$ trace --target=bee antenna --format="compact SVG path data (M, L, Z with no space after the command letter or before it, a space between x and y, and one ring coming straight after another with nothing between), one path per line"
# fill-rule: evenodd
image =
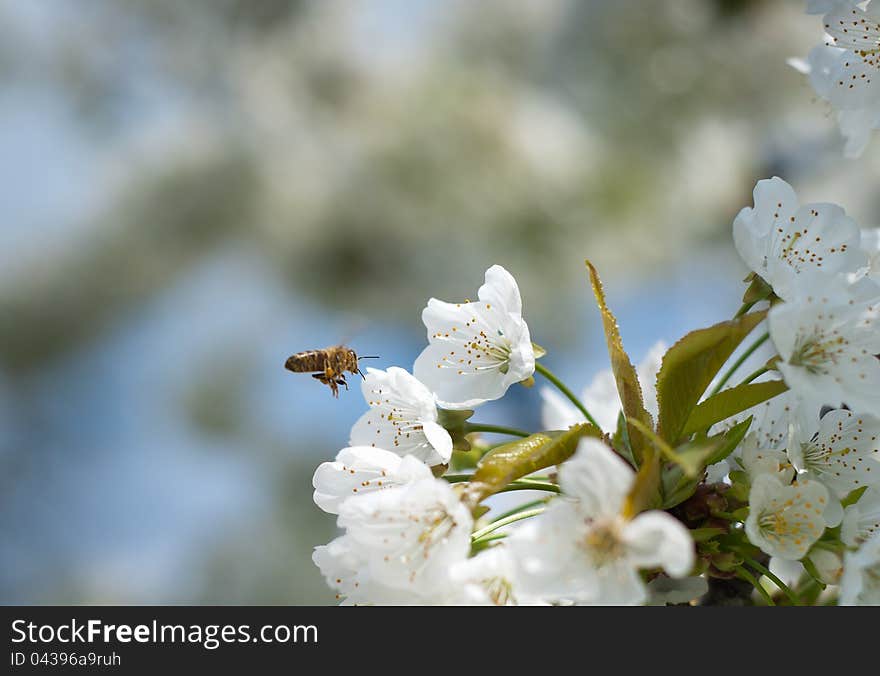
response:
M379 356L359 356L358 359L358 361L362 359L375 359L382 358Z

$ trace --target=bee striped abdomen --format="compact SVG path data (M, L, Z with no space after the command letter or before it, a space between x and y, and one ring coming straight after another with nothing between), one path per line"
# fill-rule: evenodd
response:
M328 355L326 350L311 350L294 354L287 359L284 366L289 370L295 372L313 372L324 371L328 362Z

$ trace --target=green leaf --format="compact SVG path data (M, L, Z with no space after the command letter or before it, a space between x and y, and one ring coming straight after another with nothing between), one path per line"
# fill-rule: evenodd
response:
M657 392L659 408L658 433L673 446L682 438L684 428L695 406L716 374L741 342L766 315L766 310L745 315L735 320L725 321L708 328L694 331L688 334L671 347L664 356L657 378Z
M704 542L712 539L712 538L725 532L725 531L720 528L710 527L693 529L689 531L692 538L696 543Z
M481 459L466 489L463 498L467 504L473 506L502 489L515 480L539 470L562 463L574 453L580 440L588 436L602 438L602 431L590 424L586 423L574 426L566 431L557 431L543 432L496 447Z
M729 494L732 498L741 502L747 502L749 498L750 488L750 480L748 475L745 471L734 470L729 473L729 478L731 482L731 487L729 490Z
M711 438L709 439L700 439L689 442L676 449L677 462L682 468L686 477L692 479L700 477L707 466L711 464L710 460L716 455L723 444L723 440Z
M660 493L660 457L658 453L652 452L646 456L645 460L639 469L632 487L625 500L622 510L622 515L627 518L631 518L643 511L660 507L662 500Z
M721 442L716 451L706 462L707 466L717 463L725 459L735 450L747 433L754 417L750 415L747 419L735 425L726 431L710 437L709 440L717 440Z
M661 477L661 485L663 494L662 509L669 509L678 505L691 497L695 491L697 486L700 482L702 477L691 479L686 477L682 468L677 465L669 465L663 469Z
M745 506L737 509L730 513L734 520L744 522L748 519L749 513L749 507Z
M683 468L678 465L672 465L664 468L661 478L661 485L664 497L662 505L663 509L669 509L685 501L693 494L703 475L701 471L693 478L687 476ZM713 446L715 450L701 460L703 468L707 467L723 460L734 451L746 434L752 421L752 416L726 431L703 440L712 445L705 448L707 453ZM745 489L746 500L748 496L748 485ZM675 451L681 455L683 450Z
M707 429L716 423L726 419L774 397L789 389L783 380L774 380L765 382L743 384L724 390L700 403L691 413L681 433L685 437L701 430Z
M634 459L628 433L628 429L625 417L621 411L618 416L616 431L611 440L613 448L626 460L635 468L639 468Z
M654 429L654 424L652 418L645 408L640 384L634 367L623 347L616 319L607 305L602 284L597 272L590 261L586 261L590 276L591 284L601 315L613 374L615 379L624 415L627 419L629 440L634 459L640 465L644 462L646 453L651 455L651 446L643 434L628 422L633 419L640 421L646 428Z
M639 422L635 420L634 425L642 431L660 453L668 460L678 465L689 479L697 478L705 467L708 459L714 456L722 445L724 440L715 437L708 439L704 438L685 443L674 450L658 435L649 429L643 427Z

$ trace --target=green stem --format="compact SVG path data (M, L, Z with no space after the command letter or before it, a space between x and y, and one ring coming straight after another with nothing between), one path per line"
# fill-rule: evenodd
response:
M717 394L744 362L765 342L769 339L769 331L760 337L734 362L711 392L710 396Z
M471 535L472 542L479 540L484 536L500 528L520 520L523 520L540 514L547 508L543 507L521 511L506 517L498 519L489 524L483 528L476 531Z
M528 502L511 509L497 516L494 520L500 520L530 509L546 504L548 498L543 498Z
M476 423L465 423L463 430L465 434L473 432L480 432L502 434L520 437L529 437L530 433L518 429L496 425Z
M508 533L494 533L471 543L471 549L472 555L488 547L493 542L508 537Z
M822 582L821 577L815 565L809 557L804 557L801 562L804 568L808 575L812 578L824 588L826 586L824 582Z
M764 366L755 371L746 378L741 384L745 384L750 383L756 379L760 376L770 371L770 367Z
M536 371L542 375L548 380L563 394L573 403L589 422L599 429L602 429L581 401L569 390L567 386L550 371L537 361L535 367Z
M803 605L814 606L818 598L825 589L825 585L819 582L808 575L805 583L798 585L798 594L802 601Z
M551 492L558 494L561 493L560 487L556 484L548 482L535 481L525 479L512 482L497 492L499 493L523 490L539 490Z
M769 606L775 606L775 603L770 595L753 575L741 566L736 568L737 575L751 584L759 593L762 596Z
M733 318L737 319L747 313L758 301L744 302L736 313Z
M796 594L772 572L766 567L754 560L748 557L743 558L745 563L753 568L772 581L789 599L793 605L797 606L801 605L800 600Z

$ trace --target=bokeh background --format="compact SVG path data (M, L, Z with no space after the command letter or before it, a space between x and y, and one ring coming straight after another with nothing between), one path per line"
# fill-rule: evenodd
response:
M334 401L325 387L281 368L288 353L346 341L360 352L382 355L372 366L411 365L425 340L419 314L427 297L472 298L488 265L500 262L518 277L533 338L550 350L546 361L578 391L607 360L582 261L589 256L602 272L629 351L637 361L657 338L671 342L690 329L731 316L737 307L744 273L731 244L730 224L760 178L781 174L807 199L840 202L863 225L875 224L880 208L880 139L858 163L844 160L833 114L786 61L821 41L820 20L805 15L801 0L329 0L0 0L0 603L329 603L333 599L310 560L311 550L335 535L334 519L311 505L313 467L346 444L349 427L366 407L357 388ZM508 398L479 410L481 421L538 426L538 392L515 387Z

